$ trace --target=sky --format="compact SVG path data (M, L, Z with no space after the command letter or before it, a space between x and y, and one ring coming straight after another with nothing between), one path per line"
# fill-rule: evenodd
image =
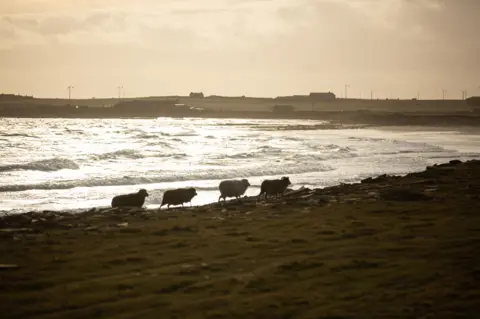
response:
M203 91L206 95L253 96L264 97L330 91L343 98L346 84L348 97L377 98L442 98L445 89L445 98L461 98L464 89L468 96L480 94L480 0L95 0L0 0L0 92L33 95L37 97L68 97L67 86L73 86L72 98L113 97L118 95L118 85L123 87L122 95L129 97L138 96L182 95Z

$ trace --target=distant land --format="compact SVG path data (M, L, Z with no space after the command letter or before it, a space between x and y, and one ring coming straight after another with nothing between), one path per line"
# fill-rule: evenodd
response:
M175 117L230 118L263 118L322 119L342 122L381 125L469 125L478 126L480 122L480 97L473 97L463 100L374 99L350 99L338 98L331 92L311 93L307 95L279 96L275 98L233 97L211 95L206 97L202 92L196 93L192 92L187 96L159 96L130 98L80 99L40 99L29 96L6 94L0 94L0 117L33 118L139 118Z

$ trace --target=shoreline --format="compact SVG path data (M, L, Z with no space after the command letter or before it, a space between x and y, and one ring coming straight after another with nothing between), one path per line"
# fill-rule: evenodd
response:
M101 114L82 112L67 114L5 113L0 113L0 118L57 119L146 119L169 118L190 118L213 119L248 119L281 120L289 119L294 120L311 120L326 121L330 122L333 128L337 125L348 125L369 127L370 126L422 126L445 127L480 127L480 114L472 112L413 112L366 110L349 110L347 111L297 111L289 113L280 113L260 111L220 111L192 112L177 114L147 114L143 115L139 114Z
M473 318L477 317L480 291L475 284L480 277L480 258L477 253L480 248L480 160L452 161L400 177L383 175L356 183L318 189L297 190L278 200L255 202L248 199L218 204L162 210L129 209L91 210L78 215L54 212L13 215L0 218L0 265L3 289L0 293L0 305L8 318L121 317L156 318L160 316L188 318L245 318L318 317L322 316L360 318L365 314L375 318L392 317L415 318L431 316Z
M40 216L43 214L50 215L54 214L63 215L72 215L80 217L84 214L110 213L114 212L119 213L135 213L144 212L148 213L184 210L191 210L222 207L225 205L236 205L238 200L229 198L224 203L223 200L220 202L215 201L203 204L195 205L190 206L187 202L184 206L173 206L169 209L165 207L149 208L145 205L141 208L130 207L120 208L113 208L110 206L84 208L76 208L60 210L34 210L26 212L16 213L0 212L0 220L23 215L33 215ZM374 182L385 178L395 180L424 174L430 170L439 167L443 167L457 163L462 164L478 163L480 168L480 159L474 159L463 162L458 160L452 160L446 163L438 164L426 167L426 170L422 171L421 170L402 174L383 174L376 176L368 177L357 182L345 183L342 182L336 185L319 188L311 188L302 186L296 189L288 187L284 195L286 198L297 195L303 195L306 193L329 193L333 190L344 187L353 187L367 183ZM257 202L257 196L252 195L247 197L246 195L241 198L241 202L253 203ZM158 204L150 204L157 206ZM263 202L261 199L259 202ZM0 227L1 230L1 222Z

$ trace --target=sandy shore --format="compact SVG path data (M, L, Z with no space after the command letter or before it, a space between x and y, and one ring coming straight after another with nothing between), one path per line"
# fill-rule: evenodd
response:
M293 192L279 200L257 203L253 200L162 211L138 209L91 211L73 215L55 212L32 213L0 217L0 276L1 280L0 307L5 318L477 318L479 313L480 243L480 160L462 163L454 162L428 168L423 172L409 174L403 177L385 176L365 180L361 183L314 190L304 189Z

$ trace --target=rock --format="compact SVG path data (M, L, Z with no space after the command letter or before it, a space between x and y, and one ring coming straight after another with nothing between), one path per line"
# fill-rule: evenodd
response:
M30 228L3 228L5 229L0 229L0 232L8 233L15 232L30 232L33 230Z
M128 222L123 222L125 223L120 223L115 226L122 228L128 227L129 223L128 225Z
M458 160L452 160L448 163L451 165L457 165L462 164L462 161Z
M0 264L0 270L1 270L18 269L19 267L18 265L14 264Z
M291 190L287 192L284 193L284 196L287 197L297 196L302 195L308 193L312 192L311 191L309 188L305 188L303 185L300 189L296 190ZM313 195L312 193L311 195Z

